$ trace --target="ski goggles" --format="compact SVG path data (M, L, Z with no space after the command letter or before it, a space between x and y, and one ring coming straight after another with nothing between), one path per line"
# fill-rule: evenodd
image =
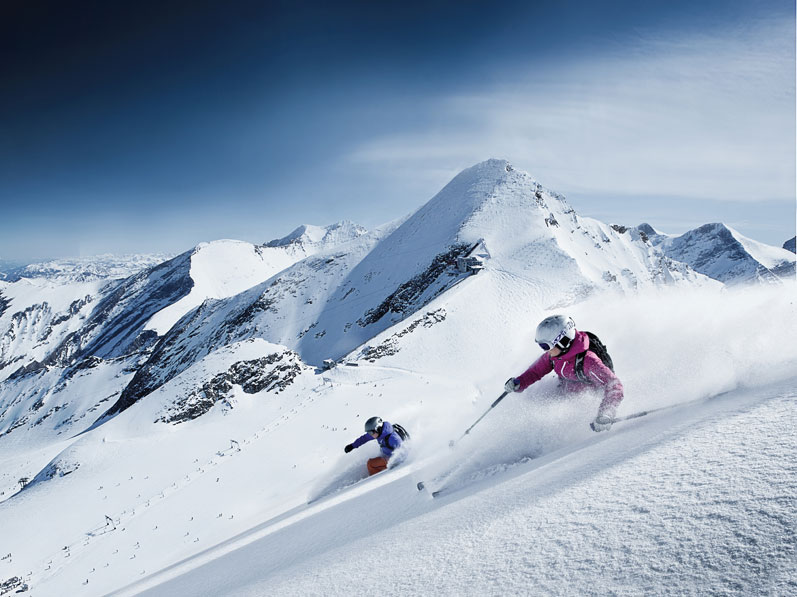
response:
M565 350L569 347L572 342L570 338L564 335L561 335L556 338L552 344L547 342L538 342L538 344L544 351L548 351L555 347L559 347L561 350Z

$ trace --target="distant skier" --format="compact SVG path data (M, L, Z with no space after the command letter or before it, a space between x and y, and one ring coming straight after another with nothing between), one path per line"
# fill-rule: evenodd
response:
M387 421L379 417L370 417L365 424L365 434L359 437L352 443L345 446L344 451L348 453L370 441L377 440L381 449L382 456L369 459L366 464L370 476L385 470L388 466L388 462L403 442L402 434L408 439L408 436L401 426L395 425L396 429ZM395 461L396 465L400 461ZM401 433L397 429L401 429Z
M554 315L543 320L536 329L535 340L545 352L521 376L510 378L505 385L505 389L510 392L521 392L554 370L560 379L560 391L564 393L580 392L599 388L603 388L603 398L598 409L597 415L591 424L591 429L597 432L609 430L613 423L617 407L624 397L622 384L611 368L611 361L605 348L595 336L590 337L587 332L578 331L572 318L564 315ZM607 360L610 366L606 365L598 353L602 354Z

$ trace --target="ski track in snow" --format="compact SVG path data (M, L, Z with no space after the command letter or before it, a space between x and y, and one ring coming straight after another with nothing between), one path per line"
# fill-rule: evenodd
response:
M397 477L345 500L148 591L144 595L338 595L359 592L364 575L375 574L381 585L400 595L612 594L619 595L660 594L684 595L731 594L787 595L797 587L795 567L797 473L794 380L762 391L738 391L698 406L617 425L613 433L513 466L451 489L434 500L414 490L414 478Z

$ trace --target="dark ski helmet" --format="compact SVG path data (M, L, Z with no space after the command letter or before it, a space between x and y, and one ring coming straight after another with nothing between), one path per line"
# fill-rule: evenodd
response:
M366 433L376 432L381 434L383 422L382 418L378 417L370 417L366 422L364 428Z
M537 327L535 335L535 340L543 350L547 351L557 347L564 351L568 349L571 343L575 339L576 333L576 329L574 321L571 317L563 315L554 315L544 319Z

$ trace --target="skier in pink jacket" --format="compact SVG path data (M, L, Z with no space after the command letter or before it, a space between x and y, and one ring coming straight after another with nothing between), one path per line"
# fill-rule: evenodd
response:
M597 416L591 424L592 431L604 431L610 429L613 423L617 407L624 397L622 384L614 373L590 347L590 338L587 333L578 331L572 318L564 315L554 315L545 319L538 325L534 339L545 352L521 375L506 382L505 389L510 392L521 392L554 370L560 379L560 388L563 393L578 392L603 388L603 398L598 409Z

